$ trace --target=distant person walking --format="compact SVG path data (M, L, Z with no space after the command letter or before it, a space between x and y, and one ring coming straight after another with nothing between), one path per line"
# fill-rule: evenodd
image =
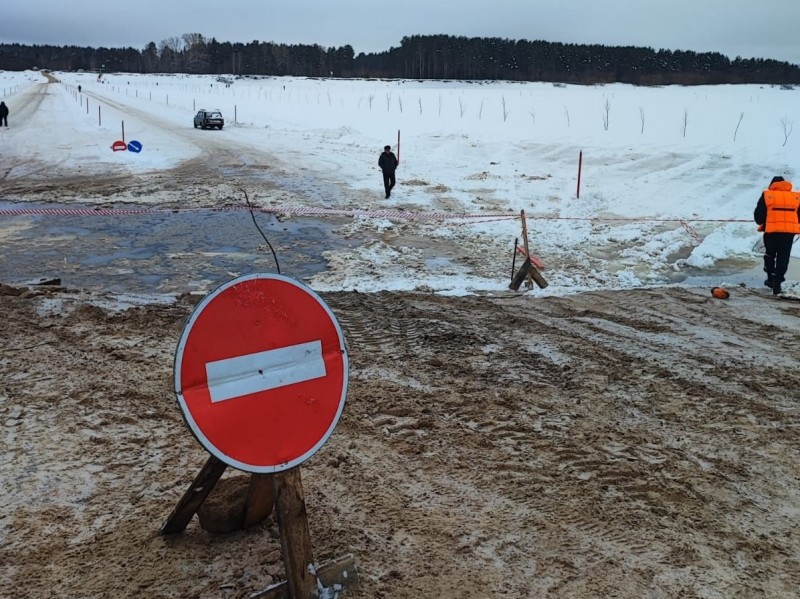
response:
M0 126L8 127L8 118L9 110L4 101L0 102Z
M788 267L793 243L795 235L800 234L800 192L792 191L792 183L777 175L772 180L768 188L761 194L754 212L754 220L759 226L759 231L763 231L764 253L764 271L768 274L764 284L772 289L774 295L780 294Z
M385 192L385 198L388 199L390 197L392 188L395 186L396 182L395 171L399 164L398 159L392 151L390 145L386 145L383 152L380 155L378 163L379 167L382 169Z

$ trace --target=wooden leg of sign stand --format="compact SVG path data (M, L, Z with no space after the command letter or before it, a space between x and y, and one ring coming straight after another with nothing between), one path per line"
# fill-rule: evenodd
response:
M530 259L526 258L522 265L515 275L509 287L511 290L518 290L519 288L526 279L530 277L535 281L539 288L544 288L548 286L547 282L536 267L531 263Z
M316 597L316 579L313 571L314 563L305 502L302 486L299 466L275 476L274 486L276 515L280 533L283 558L290 595L294 599L311 599Z
M168 535L183 531L219 481L227 466L216 457L210 456L190 487L185 493L161 530L161 535ZM248 488L248 492L242 517L241 530L246 529L261 521L271 510L273 499L273 474L252 474Z
M518 250L525 256L525 260L516 274L513 274L514 264L512 260L512 280L509 288L513 290L518 290L522 283L526 282L526 288L531 289L534 281L542 290L549 285L537 267L533 263L534 260L541 265L539 261L532 258L530 254L526 222L524 210L521 213L522 231L524 247L524 252L518 248L517 243L515 239L514 259Z
M314 561L304 496L299 466L290 470L275 474L252 474L242 524L244 529L260 520L266 506L274 500L276 517L280 533L282 553L287 580L260 592L253 593L248 597L263 599L316 599L319 595L318 591L321 587L340 590L358 583L357 568L353 556L348 554L316 568ZM211 455L162 528L161 535L168 535L183 531L220 479L226 468L226 464Z
M521 210L521 214L522 232L525 254L529 261L530 254L525 214L524 210ZM527 289L532 289L533 285L533 278L529 268L528 270L525 285Z
M208 496L228 466L214 456L210 456L190 487L183 496L162 528L161 535L167 535L182 532L186 527L203 502Z
M517 291L522 284L527 278L529 272L532 265L531 266L530 260L526 258L519 269L514 276L508 288Z
M242 530L246 529L263 520L268 513L272 510L274 498L273 483L274 475L270 474L252 474L248 488L248 492L242 524Z
M357 584L357 569L352 554L342 557L316 568L314 563L305 502L300 474L300 467L274 475L275 511L279 528L284 565L287 580L261 592L248 595L252 599L315 599L319 596L318 585L328 588L340 589Z

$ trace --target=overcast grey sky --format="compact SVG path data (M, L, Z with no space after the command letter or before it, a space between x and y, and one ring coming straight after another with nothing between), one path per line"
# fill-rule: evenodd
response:
M312 44L335 48L349 43L357 53L380 51L399 45L403 36L418 34L440 34L612 45L630 45L672 50L717 51L734 58L771 58L800 64L800 0L399 0L391 1L321 0L194 0L187 2L172 0L4 0L0 22L0 42L13 43L144 48L145 44L196 32L219 41L242 42L261 41Z

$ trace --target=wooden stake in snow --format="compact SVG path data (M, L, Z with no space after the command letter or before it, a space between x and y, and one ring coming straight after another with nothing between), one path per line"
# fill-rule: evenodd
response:
M548 286L547 282L541 274L538 268L541 268L541 262L534 256L530 255L526 221L524 210L521 211L522 230L522 234L524 246L524 251L515 246L515 252L519 251L525 256L525 260L516 274L513 278L509 288L513 290L518 290L522 283L526 280L526 288L531 289L534 281L542 289Z

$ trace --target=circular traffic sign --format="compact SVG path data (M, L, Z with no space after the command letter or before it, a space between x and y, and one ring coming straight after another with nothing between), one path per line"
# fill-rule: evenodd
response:
M283 471L300 464L316 452L329 438L343 410L347 391L348 357L341 328L328 306L308 287L288 277L271 274L251 274L231 280L210 293L199 303L188 320L177 347L174 369L175 392L184 417L192 433L209 452L228 465L248 472L267 473Z

